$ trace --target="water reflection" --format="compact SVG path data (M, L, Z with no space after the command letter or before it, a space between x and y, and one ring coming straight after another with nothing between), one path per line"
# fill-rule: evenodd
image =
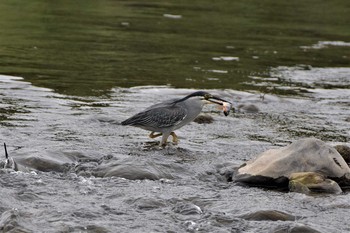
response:
M170 85L175 87L194 88L262 89L255 86L246 86L249 76L269 77L270 67L304 64L316 67L349 66L349 46L334 46L322 50L304 49L299 46L312 46L327 37L348 43L348 24L350 17L344 9L348 1L326 2L315 4L307 2L293 2L277 3L271 0L262 2L256 0L240 2L224 0L213 4L210 0L198 1L172 1L137 2L105 0L101 1L63 1L57 2L36 0L26 1L0 1L0 73L21 76L38 86L48 87L60 93L79 95L99 95L108 93L111 88L116 86L125 87L145 85ZM227 62L227 58L235 59Z

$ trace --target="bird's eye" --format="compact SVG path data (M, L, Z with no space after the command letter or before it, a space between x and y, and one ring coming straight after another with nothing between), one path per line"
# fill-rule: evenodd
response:
M207 100L212 97L211 96L210 94L205 94L204 97L205 100Z

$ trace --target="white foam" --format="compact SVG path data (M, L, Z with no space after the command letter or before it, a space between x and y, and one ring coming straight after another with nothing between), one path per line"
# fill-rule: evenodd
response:
M338 41L319 41L319 42L310 46L300 46L300 48L305 49L321 49L326 48L330 46L341 46L346 47L350 46L350 42Z
M164 17L172 19L181 19L182 17L182 15L167 14L163 14L163 18Z
M219 60L224 61L239 61L239 57L225 56L222 56L218 57L213 57L212 60L217 61L221 61Z

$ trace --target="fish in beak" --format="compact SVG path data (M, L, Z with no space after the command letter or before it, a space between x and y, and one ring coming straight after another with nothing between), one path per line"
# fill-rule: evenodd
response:
M210 96L210 97L206 99L208 101L212 103L214 103L222 106L223 112L225 116L228 116L230 112L230 111L232 108L232 104L229 102L218 97L214 96Z
M232 108L232 104L228 102L223 102L223 111L225 116L228 116L230 112L230 111Z

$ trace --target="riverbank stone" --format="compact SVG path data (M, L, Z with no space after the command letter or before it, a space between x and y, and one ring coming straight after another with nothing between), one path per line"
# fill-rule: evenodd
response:
M326 179L334 179L341 182L343 184L349 184L350 169L346 162L336 149L328 145L322 141L314 138L307 138L296 141L286 147L275 149L271 149L262 153L254 159L249 161L238 169L237 175L234 177L234 181L243 183L254 186L269 187L274 187L278 188L283 187L288 188L290 179L291 178L299 177L301 180L301 174L292 176L295 173L299 173L308 172L319 173L321 177L315 178L314 183L315 187L324 185L325 190L330 190L334 188L335 194L338 187ZM294 188L298 184L296 179L294 182ZM305 187L312 187L311 182ZM307 188L299 187L302 191ZM303 178L306 180L307 176ZM294 189L299 190L299 188Z

